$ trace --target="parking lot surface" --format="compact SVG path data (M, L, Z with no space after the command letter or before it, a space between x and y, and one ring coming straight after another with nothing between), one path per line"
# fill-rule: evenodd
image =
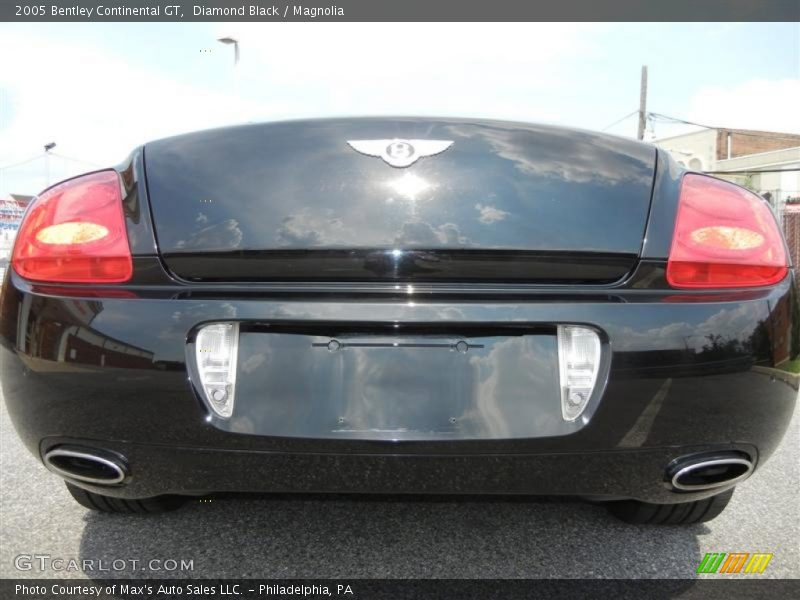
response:
M19 442L4 405L0 409L0 577L188 577L218 578L249 577L272 578L535 578L544 577L595 578L692 578L705 552L769 552L775 555L762 577L800 577L800 461L800 418L796 412L788 433L777 453L751 479L739 486L728 509L713 522L690 527L651 527L626 525L615 520L602 507L575 501L547 499L458 497L228 496L194 500L177 512L154 516L106 515L85 510L72 500L60 479L47 471ZM65 559L63 570L39 570L36 558L28 571L17 569L20 555ZM95 561L93 571L66 570L70 559ZM171 561L191 561L191 568L172 568Z

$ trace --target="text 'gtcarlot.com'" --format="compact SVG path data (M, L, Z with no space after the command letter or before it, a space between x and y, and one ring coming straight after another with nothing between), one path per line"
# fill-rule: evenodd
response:
M135 571L170 571L194 571L194 559L162 559L158 558L150 559L94 559L84 558L80 559L57 557L45 554L20 554L14 558L14 565L17 570L25 571L85 572L112 572Z

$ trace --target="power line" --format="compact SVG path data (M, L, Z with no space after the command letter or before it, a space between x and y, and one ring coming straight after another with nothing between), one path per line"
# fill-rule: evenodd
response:
M59 153L51 152L50 154L54 156L74 162L88 165L96 167L101 167L102 165L88 161L67 156L63 155Z
M621 118L600 130L601 131L605 131L618 124L636 114L640 111L636 110L635 110Z
M737 135L741 135L753 137L775 139L779 139L797 142L800 146L800 135L792 137L777 135L771 133L767 135L751 132L746 132L739 129L733 128L707 125L653 112L649 112L648 116L657 120L680 123L699 127L707 129L719 129L728 130Z
M53 152L44 153L19 162L10 164L8 165L0 166L0 171L18 167L46 157L48 154L65 160L94 167L99 167L103 166L93 162L80 159Z
M0 166L0 170L4 170L13 168L24 165L44 157L44 153L39 155L35 156L26 160L11 164L2 166Z

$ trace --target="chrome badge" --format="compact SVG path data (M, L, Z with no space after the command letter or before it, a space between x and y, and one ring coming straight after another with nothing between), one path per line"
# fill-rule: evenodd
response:
M420 158L434 155L444 152L452 145L454 141L442 140L410 139L380 139L376 140L348 140L347 142L354 150L365 155L379 157L392 167L401 168L408 167Z

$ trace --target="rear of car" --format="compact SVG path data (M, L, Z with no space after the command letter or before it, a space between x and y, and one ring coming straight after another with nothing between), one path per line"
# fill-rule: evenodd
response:
M136 150L123 166L67 181L43 192L31 205L20 229L0 305L3 390L13 421L29 449L66 480L78 501L102 510L155 510L176 505L178 497L221 491L298 491L567 494L608 501L618 516L638 522L697 522L717 515L738 484L773 452L788 424L797 396L796 383L774 367L798 354L798 314L785 244L767 203L744 188L679 168L666 154L647 144L581 131L506 122L397 118L302 121L225 128L156 141Z

